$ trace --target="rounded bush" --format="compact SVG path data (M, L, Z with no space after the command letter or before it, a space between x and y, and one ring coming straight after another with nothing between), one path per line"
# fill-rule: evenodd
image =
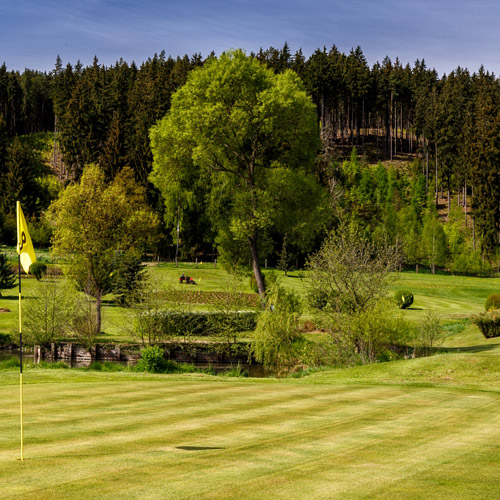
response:
M485 311L500 309L500 293L493 293L488 296L485 303Z
M37 281L41 279L43 275L45 275L47 271L47 267L45 263L37 261L32 264L31 265L29 269L30 274L31 274L36 277Z
M137 369L140 371L145 371L153 373L162 373L165 368L165 363L163 350L157 345L153 345L145 348L141 351L141 357L137 364Z
M500 311L496 310L492 310L491 312L482 313L477 315L472 316L472 320L474 324L478 327L485 338L493 338L500 337Z
M406 309L412 305L414 300L414 297L412 293L406 290L397 290L394 296L396 303L400 309Z

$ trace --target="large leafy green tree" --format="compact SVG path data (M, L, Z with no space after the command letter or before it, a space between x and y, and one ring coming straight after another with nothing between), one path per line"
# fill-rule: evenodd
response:
M190 73L186 84L173 95L170 112L151 130L151 143L154 159L152 179L170 205L172 200L187 204L195 185L204 184L209 208L222 248L226 250L229 245L241 252L240 244L244 242L250 253L252 265L260 295L266 293L259 262L259 246L273 227L280 224L282 231L292 235L291 229L302 225L308 235L318 225L311 222L316 213L314 208L321 196L309 174L319 145L317 121L313 105L297 75L290 70L275 74L256 59L246 56L242 50L226 52L218 58L209 60L203 67Z
M144 190L133 181L132 173L126 168L119 173L111 184L106 185L104 174L97 166L90 165L84 170L80 182L69 186L51 206L50 213L56 225L52 250L57 255L65 256L68 260L70 274L80 289L96 299L97 318L96 331L100 332L101 318L100 314L102 297L116 288L115 276L120 268L120 263L131 255L141 255L156 226L156 220L146 207Z

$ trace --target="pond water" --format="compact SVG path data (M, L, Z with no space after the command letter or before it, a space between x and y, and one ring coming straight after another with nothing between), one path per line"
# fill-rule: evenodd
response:
M249 377L258 377L260 378L269 376L269 373L266 372L262 365L256 364L240 364L241 368L249 373ZM220 373L236 367L238 365L197 363L192 363L199 368L212 368L216 373ZM90 361L64 360L58 360L54 361L48 360L43 360L48 363L54 363L62 361L71 368L76 368L85 367L90 365ZM0 362L15 359L19 362L19 351L0 352ZM33 354L23 352L23 365L27 363L31 364L35 362ZM125 366L129 365L131 366L136 364L136 361L106 361L107 363L118 364Z

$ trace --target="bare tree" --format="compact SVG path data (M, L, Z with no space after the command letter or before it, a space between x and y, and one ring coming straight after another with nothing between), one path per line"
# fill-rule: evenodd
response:
M349 364L357 362L372 362L393 343L398 333L406 330L386 315L388 287L393 276L390 271L396 271L399 261L399 256L395 248L387 246L377 247L354 227L343 224L325 240L320 250L309 259L308 297L311 305L317 310L317 323L321 328L330 333L338 364Z
M74 290L75 297L72 314L70 331L70 335L75 338L89 350L95 344L96 339L100 332L101 318L101 314L98 309L97 302L92 293L92 285L91 281L87 281L84 286L83 293Z
M34 290L32 295L28 297L23 306L23 322L25 338L26 342L46 346L53 342L59 337L64 335L68 332L71 320L72 300L68 286L67 281L59 277L49 268L45 276Z
M400 257L396 249L390 246L377 246L369 241L357 228L342 224L336 231L331 233L325 241L320 250L309 259L308 268L310 272L309 283L309 294L317 303L318 308L337 312L354 313L366 310L374 307L380 299L384 298L387 294L390 278L390 272L397 269Z

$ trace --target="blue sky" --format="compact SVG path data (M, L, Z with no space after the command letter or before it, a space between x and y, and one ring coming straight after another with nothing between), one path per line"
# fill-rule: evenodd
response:
M174 56L200 52L204 57L214 50L217 54L229 48L242 48L249 52L272 46L281 48L286 40L293 52L301 47L307 57L317 48L336 46L345 53L360 44L370 66L388 55L393 61L397 56L405 64L424 58L428 67L436 68L440 74L449 72L459 65L475 72L481 65L500 76L500 2L496 0L377 0L306 0L262 0L204 0L0 0L0 62L6 62L8 69L22 70L26 67L46 71L53 69L57 54L61 56L63 63L81 61L85 65L90 64L96 54L102 64L110 65L120 58L139 63L161 50Z

